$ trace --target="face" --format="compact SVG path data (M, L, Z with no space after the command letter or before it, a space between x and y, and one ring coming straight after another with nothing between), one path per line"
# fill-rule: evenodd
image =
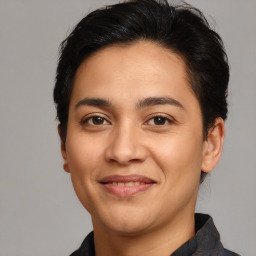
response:
M206 150L206 143L203 139L202 122L202 117L199 104L189 85L184 62L178 55L153 43L144 41L135 43L129 46L114 46L101 50L83 62L76 73L70 104L66 143L62 148L62 153L65 161L64 169L70 173L74 188L79 199L84 206L91 214L94 228L129 234L137 234L160 228L175 222L185 216L194 212L201 171Z

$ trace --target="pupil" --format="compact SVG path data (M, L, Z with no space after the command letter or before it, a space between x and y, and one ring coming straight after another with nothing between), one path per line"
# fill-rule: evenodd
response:
M161 125L165 124L165 118L163 117L155 117L154 119L154 123L157 125Z
M93 123L97 125L98 124L102 124L103 122L103 118L101 117L94 117L93 119Z

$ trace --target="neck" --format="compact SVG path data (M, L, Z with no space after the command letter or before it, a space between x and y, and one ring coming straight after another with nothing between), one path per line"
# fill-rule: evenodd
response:
M115 232L106 229L98 228L98 224L94 225L94 230L95 248L96 256L111 256L115 255L124 256L138 255L143 256L164 256L168 256L195 235L194 213L189 216L179 216L179 219L174 220L161 228L157 230L153 230L150 232L146 232L138 234L128 235Z

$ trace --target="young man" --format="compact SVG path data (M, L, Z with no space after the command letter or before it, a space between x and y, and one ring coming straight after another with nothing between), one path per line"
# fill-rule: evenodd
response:
M135 0L118 4L94 11L85 17L62 44L54 92L54 98L57 108L57 116L60 123L58 127L61 140L61 150L64 161L64 169L69 172L78 198L91 215L94 231L88 235L78 250L71 256L155 255L237 255L223 248L217 231L210 216L194 213L199 184L203 181L204 176L216 166L221 155L225 130L224 122L227 114L227 105L226 101L229 72L227 59L221 39L209 26L202 13L188 5L178 6L170 6L166 1L144 0Z

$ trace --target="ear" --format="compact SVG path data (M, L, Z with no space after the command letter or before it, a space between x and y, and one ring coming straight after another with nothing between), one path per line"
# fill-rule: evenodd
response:
M219 161L220 157L222 153L225 134L225 124L223 119L221 118L217 118L213 127L209 130L208 135L204 143L203 156L202 164L201 169L203 172L207 173L213 170Z
M63 165L63 169L67 172L70 173L70 171L67 159L66 146L64 141L63 140L62 134L61 132L60 123L58 126L58 133L60 137L61 143L61 151L62 157L64 161Z

